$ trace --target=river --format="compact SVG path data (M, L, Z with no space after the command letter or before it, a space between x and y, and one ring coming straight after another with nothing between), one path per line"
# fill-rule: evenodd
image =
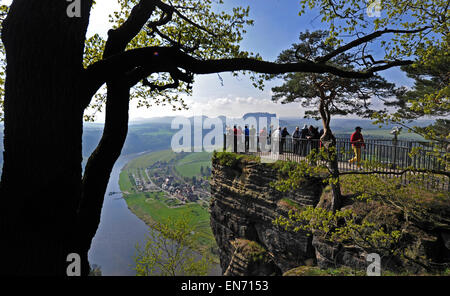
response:
M92 243L88 256L90 264L100 266L103 276L132 276L136 274L132 267L135 265L133 258L135 254L135 246L137 242L143 247L148 230L148 226L143 221L138 218L129 210L125 201L120 193L109 195L110 192L120 192L119 183L119 175L124 165L134 158L144 153L121 156L116 162L111 173L104 200L101 216L100 224ZM220 275L220 269L217 264L210 273L210 275Z
M92 243L88 256L91 265L95 264L101 267L102 275L115 276L125 276L136 275L133 269L134 263L133 257L135 253L135 246L137 242L142 246L148 233L148 227L143 221L138 218L129 210L125 201L120 193L109 196L109 192L120 192L119 183L119 177L121 170L125 164L139 155L135 154L131 155L121 156L116 162L111 173L104 200L101 216L100 224Z

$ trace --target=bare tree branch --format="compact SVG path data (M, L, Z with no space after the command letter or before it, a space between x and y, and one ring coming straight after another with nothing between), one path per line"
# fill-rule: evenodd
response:
M191 25L201 30L206 32L211 35L215 37L217 37L217 35L206 28L194 22L187 17L185 16L177 9L174 6L166 4L161 1L157 1L157 6L161 9L168 14L172 14L174 13L183 20L190 24Z
M182 50L187 53L189 53L193 52L199 48L200 45L197 40L196 43L193 47L188 47L184 45L182 45L180 41L176 41L172 39L168 36L162 33L157 27L153 28L153 32L157 34L162 38L167 41L173 46Z
M176 68L173 68L169 73L174 82L163 85L159 85L154 83L149 82L145 77L143 80L143 85L148 87L152 90L165 91L163 90L169 89L176 88L180 85L180 81L183 81L187 83L191 83L193 82L193 78L192 74L188 73L185 73Z
M336 50L320 58L316 59L316 62L321 63L328 61L334 57L355 47L360 45L371 41L383 35L383 34L392 33L408 34L417 33L425 30L429 28L429 26L414 30L400 30L388 29L377 31L368 35L364 36L336 49Z
M116 53L124 50L128 44L140 31L145 25L155 10L157 1L153 0L141 0L137 5L133 7L129 16L125 22L118 28L113 30L108 30L108 41L107 41L104 53L104 57L108 57ZM111 48L114 48L114 52L112 52Z
M346 78L368 78L374 75L375 72L391 68L396 66L412 64L414 61L395 61L379 66L360 71L347 70L321 63L306 62L290 63L276 63L247 58L239 58L208 60L202 60L195 58L176 48L172 47L148 47L130 50L97 62L93 64L86 69L87 75L91 84L91 92L95 93L100 86L106 81L121 73L126 73L138 67L142 67L148 73L156 73L155 69L160 70L157 72L169 72L174 68L181 68L194 74L206 74L237 71L251 71L259 73L272 74L278 74L294 72L329 73ZM142 79L149 75L145 75Z

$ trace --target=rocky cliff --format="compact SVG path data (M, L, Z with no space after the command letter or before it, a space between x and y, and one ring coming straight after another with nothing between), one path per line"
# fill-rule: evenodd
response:
M287 216L291 207L316 206L322 193L323 187L320 179L311 179L302 189L290 194L280 193L268 184L277 180L277 176L270 165L260 163L248 157L244 157L237 161L226 162L214 158L212 165L212 178L211 182L212 198L210 209L211 215L211 226L219 247L219 253L222 270L227 275L279 275L290 269L301 265L312 264L315 260L315 251L312 245L312 237L305 232L288 232L277 226L273 225L272 221L281 215Z
M296 232L288 231L272 223L279 216L288 217L289 210L298 210L306 206L327 208L327 192L321 178L311 178L304 182L301 188L293 192L283 193L276 190L270 184L279 178L276 165L260 163L255 157L225 153L221 153L212 158L212 178L211 182L212 198L210 207L211 219L211 226L219 248L220 262L224 275L269 275L296 274L299 266L304 271L304 267L323 268L342 266L365 271L367 264L365 257L368 253L353 245L334 244L302 231ZM376 220L393 227L397 227L409 235L408 254L416 258L419 266L425 266L428 259L432 258L434 262L450 262L449 230L435 230L429 231L419 228L404 220L398 209L374 203L369 206L361 202L353 201L343 207L351 208L363 219ZM404 262L393 258L391 264L405 266Z

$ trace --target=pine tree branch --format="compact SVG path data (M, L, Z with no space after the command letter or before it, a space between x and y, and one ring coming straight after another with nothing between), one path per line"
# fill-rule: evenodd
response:
M388 33L409 34L418 33L427 29L431 27L427 26L422 28L414 30L402 30L388 29L376 31L370 34L354 40L347 44L338 48L332 52L315 60L319 63L324 63L328 61L334 57L351 49L358 46L369 42L383 35Z

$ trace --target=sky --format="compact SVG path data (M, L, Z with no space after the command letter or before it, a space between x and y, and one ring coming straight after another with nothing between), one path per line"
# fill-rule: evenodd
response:
M234 77L229 73L221 73L220 77L216 74L196 76L192 96L183 97L190 109L175 112L168 106L164 107L136 108L136 102L131 101L130 112L130 121L153 117L185 115L184 116L200 115L213 116L223 115L231 117L239 117L248 112L266 112L277 113L280 117L296 116L303 117L303 111L299 103L283 104L272 102L271 87L281 85L281 80L266 82L264 91L254 88L248 77L242 76L238 78ZM288 48L298 40L299 33L306 30L326 29L326 25L321 23L318 12L312 11L300 17L298 13L300 9L299 0L226 0L225 8L230 8L234 6L250 6L250 18L254 20L254 25L248 28L241 45L242 50L258 53L267 61L274 61L280 52ZM112 24L108 22L110 14L119 9L118 5L116 0L98 0L91 14L88 37L96 32L105 37ZM411 81L398 69L391 69L380 73L384 78L399 85L411 85ZM96 113L96 122L104 122L104 114ZM11 0L0 0L0 2L10 4Z
M190 109L186 111L173 112L170 107L136 108L136 102L132 102L130 108L130 121L156 116L174 116L181 115L188 116L197 115L216 116L223 115L231 117L239 117L248 112L267 112L276 113L282 116L299 116L301 110L298 104L283 105L272 102L271 97L271 87L281 83L267 82L264 92L254 88L248 77L242 76L238 78L234 77L229 73L221 73L220 77L216 74L196 76L192 96L183 97ZM297 0L227 0L225 7L229 8L235 6L250 6L250 18L255 21L254 25L248 28L241 45L242 49L251 52L257 52L266 60L271 61L275 60L279 53L296 41L301 30L305 28L305 21L298 15L299 5ZM98 0L97 5L92 12L88 35L98 33L104 36L109 28L108 15L118 7L115 0ZM103 122L104 114L97 114L96 121ZM317 23L314 27L307 24L310 29L318 28L321 23Z

